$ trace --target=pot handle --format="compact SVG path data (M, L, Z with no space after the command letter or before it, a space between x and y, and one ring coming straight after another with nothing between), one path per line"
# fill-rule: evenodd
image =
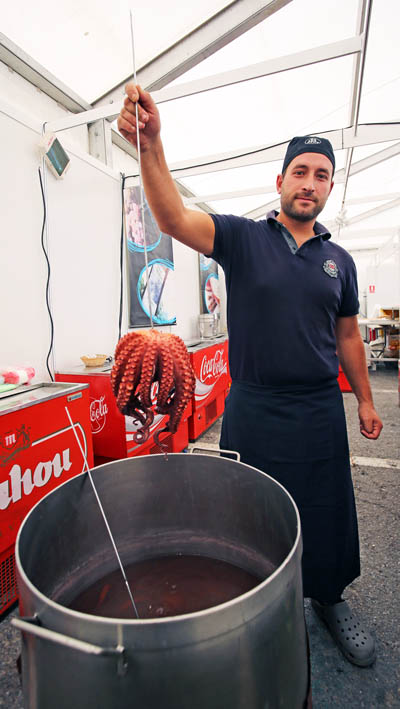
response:
M239 452L230 450L222 449L218 447L207 446L203 445L196 445L194 446L189 448L189 452L192 453L196 450L201 450L216 453L226 453L236 457L237 462L240 462L240 456Z
M120 645L113 647L103 647L67 636L63 634L43 627L39 625L39 617L36 615L32 617L13 618L10 623L22 632L34 635L42 639L88 654L100 656L113 656L117 657L118 663L118 674L121 676L125 674L127 669L127 665L124 647Z

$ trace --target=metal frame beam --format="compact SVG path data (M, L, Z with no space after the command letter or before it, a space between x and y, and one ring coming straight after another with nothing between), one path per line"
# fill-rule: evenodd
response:
M147 90L154 91L164 87L214 53L291 2L291 0L235 0L145 65L137 70L137 82ZM93 102L94 106L115 102L121 103L121 98L124 94L124 85L134 77L130 75L123 79L119 84Z
M362 46L362 35L312 49L274 59L206 77L201 79L160 90L152 93L153 100L158 104L243 82L259 78L350 55L360 53ZM76 116L69 116L52 122L47 128L55 132L105 118L112 120L117 116L122 105L123 97L121 96L118 103L114 102L102 104Z
M243 149L239 155L234 151L193 158L189 160L176 163L170 165L170 170L174 177L184 177L214 172L274 161L283 160L288 143L286 141L277 145L271 146L255 146ZM320 132L319 135L329 139L333 146L334 150L341 150L350 147L360 147L366 145L371 145L381 142L400 140L400 122L389 123L360 125L358 131L358 135L354 136L352 127L331 131ZM399 142L399 148L395 147L388 148L380 152L382 161L398 153L400 146ZM375 163L372 156L355 164L365 164L365 169ZM338 171L335 176L336 182L341 181L338 176L344 176L344 171ZM353 168L350 173L355 174Z
M273 200L267 203L249 211L241 216L243 216L247 218L256 220L258 219L265 218L265 215L270 211L274 209L279 209L280 205L280 198L278 197Z
M346 226L350 226L365 220L383 212L390 210L396 207L400 206L400 197L399 197L374 208L361 213L347 220ZM341 231L341 227L336 224L336 228L333 224L330 228L332 234Z
M204 201L221 201L229 199L251 196L270 194L275 193L276 189L276 184L263 187L257 187L218 193L210 193L206 195L198 195L185 200L185 204L187 205L195 204ZM400 193L389 193L382 195L370 195L358 198L354 198L346 201L346 207L357 204L386 201L400 197Z
M4 34L0 33L0 60L25 79L73 113L90 110L91 106L89 103L76 94L20 48L10 40Z
M361 238L392 237L396 235L399 231L399 227L387 227L371 228L356 230L347 230L347 227L344 227L341 231L341 240L352 239L356 240ZM324 222L325 226L330 227L330 223Z
M354 131L354 135L357 135L358 123L362 88L367 48L372 7L372 0L359 0L358 21L358 31L361 38L362 36L362 49L360 54L355 57L353 69L352 94L352 98L349 121ZM345 168L344 187L340 214L344 214L348 182L350 174L353 155L354 147L350 147L347 151Z
M400 193L396 192L397 193L390 193L378 195L369 195L364 197L354 198L346 201L346 206L349 206L358 204L375 202L388 201L400 197Z
M243 82L331 60L360 53L362 48L362 36L357 36L348 39L289 55L224 72L193 81L165 88L152 93L154 101L158 104L169 101Z
M273 193L276 191L276 184L264 187L257 187L231 191L229 192L213 193L205 195L192 197L185 200L185 205L188 206L192 204L197 204L203 201L217 201L235 198L239 198L248 196L263 195Z

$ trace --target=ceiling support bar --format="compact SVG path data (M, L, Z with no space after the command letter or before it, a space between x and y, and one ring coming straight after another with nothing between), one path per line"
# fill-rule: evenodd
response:
M214 53L291 2L293 0L234 0L221 10L142 67L137 69L137 79L139 84L148 91L154 91L164 87ZM94 106L115 102L121 103L121 99L124 95L124 87L128 81L133 80L133 76L129 75L108 92L93 102Z

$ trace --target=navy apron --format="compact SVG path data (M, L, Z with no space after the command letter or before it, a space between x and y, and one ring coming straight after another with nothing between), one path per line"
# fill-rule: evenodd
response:
M240 452L241 461L261 470L280 482L294 498L299 510L302 528L303 548L302 567L304 596L328 602L338 601L345 587L360 574L359 542L356 512L349 457L347 434L342 395L335 379L314 387L298 385L279 387L262 386L233 380L226 403L220 441L221 448Z

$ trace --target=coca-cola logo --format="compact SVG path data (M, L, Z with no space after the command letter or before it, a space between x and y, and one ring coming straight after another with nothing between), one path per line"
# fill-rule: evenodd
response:
M212 358L208 359L206 355L204 355L201 365L199 378L202 383L206 383L209 380L217 380L222 374L227 373L227 362L225 361L223 349L218 349Z
M108 412L108 407L105 401L105 396L101 396L99 399L95 399L91 398L90 409L90 413L91 429L93 434L97 434L104 429L106 422L106 416Z

